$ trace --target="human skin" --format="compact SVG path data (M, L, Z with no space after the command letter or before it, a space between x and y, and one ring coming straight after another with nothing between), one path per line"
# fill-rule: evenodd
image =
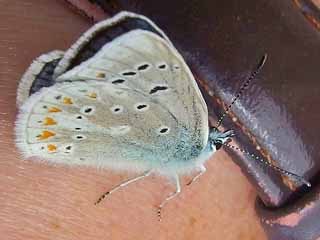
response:
M0 226L0 236L7 240L20 239L123 239L203 239L246 240L255 239L264 240L265 236L254 210L256 193L238 168L224 151L220 150L206 163L207 171L199 180L190 186L185 185L193 176L182 177L182 193L163 208L161 223L157 217L157 207L166 196L175 189L164 177L153 175L120 190L109 196L97 206L93 204L101 194L120 182L137 174L81 167L52 166L43 162L24 161L14 145L14 124L17 112L16 102L16 88L21 76L32 60L41 54L56 49L66 49L90 26L90 22L69 9L62 1L37 0L22 1L16 0L8 2L0 0L0 80Z

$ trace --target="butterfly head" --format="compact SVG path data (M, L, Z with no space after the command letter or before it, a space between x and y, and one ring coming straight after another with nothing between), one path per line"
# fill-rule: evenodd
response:
M224 132L220 132L217 128L214 127L210 129L209 138L208 143L211 150L211 151L215 151L220 149L224 143L230 142L232 137L235 135L233 130L228 130Z

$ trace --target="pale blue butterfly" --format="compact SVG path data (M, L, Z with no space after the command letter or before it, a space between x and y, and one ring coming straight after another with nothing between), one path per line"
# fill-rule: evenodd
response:
M56 84L50 87L42 89L28 98L25 89L31 88L30 78L39 65L32 65L25 75L18 92L18 104L25 102L21 108L16 124L17 145L26 158L35 156L50 162L72 165L84 165L119 170L131 170L142 174L115 187L100 197L97 204L107 195L128 184L148 176L153 172L166 176L174 181L177 190L164 199L158 210L159 214L164 205L181 191L179 176L196 171L200 172L191 181L192 183L206 171L204 163L211 155L223 145L232 146L228 144L233 134L232 130L221 132L218 129L226 113L248 83L263 65L266 58L265 56L257 69L248 80L218 122L217 126L210 129L208 123L208 112L207 107L191 71L166 35L148 18L133 13L123 12L114 17L99 23L85 33L64 55L55 70ZM157 33L140 29L131 30L106 44L92 57L73 68L66 71L73 55L98 29L110 27L126 18L136 18L145 21L153 27ZM283 173L300 179L299 176L271 165L275 169ZM62 56L61 52L51 53L51 58ZM264 163L269 164L261 158L256 158Z

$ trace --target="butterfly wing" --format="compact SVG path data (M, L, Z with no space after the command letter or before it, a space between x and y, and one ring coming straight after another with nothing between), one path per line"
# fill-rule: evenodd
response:
M169 42L150 32L139 30L134 30L117 38L103 47L95 56L71 70L60 76L57 80L61 82L68 80L73 82L58 84L30 97L17 121L18 145L26 156L37 156L54 162L82 164L125 169L159 169L168 164L177 167L178 162L182 164L189 160L198 156L207 144L208 134L208 117L207 108L192 74L180 55Z

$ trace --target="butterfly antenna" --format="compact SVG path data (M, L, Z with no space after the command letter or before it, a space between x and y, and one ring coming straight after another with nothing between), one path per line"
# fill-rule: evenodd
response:
M276 171L293 179L304 184L309 187L311 187L311 183L306 180L302 177L296 174L285 170L279 167L274 165L260 157L247 151L235 146L230 144L226 142L224 145L230 148L241 152L256 160L257 160L261 163L269 167L270 167Z
M230 148L241 152L245 154L254 159L278 172L291 178L306 185L306 186L311 187L311 183L306 180L302 177L294 173L285 170L279 167L272 164L264 159L249 152L240 148L230 144L227 142L226 142L222 144ZM246 88L247 88L250 83L261 70L263 67L267 59L267 54L264 54L264 55L260 61L256 68L251 74L248 79L244 82L238 91L238 92L219 119L217 123L216 128L218 128L229 111L232 106L241 95Z
M246 88L247 88L249 84L261 70L263 67L267 59L267 54L264 54L262 58L256 68L251 74L248 79L244 82L238 91L236 95L226 109L222 115L219 119L217 123L216 128L218 128L221 124L223 120L228 113L230 109L232 106L241 95Z

